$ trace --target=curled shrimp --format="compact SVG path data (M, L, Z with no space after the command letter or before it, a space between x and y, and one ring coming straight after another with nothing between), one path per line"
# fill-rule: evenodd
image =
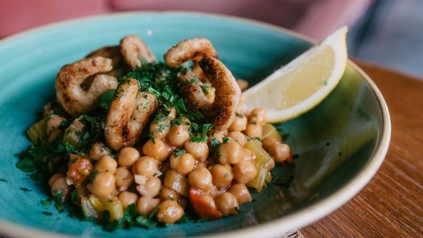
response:
M176 67L186 62L191 60L195 62L199 62L203 58L207 56L217 58L217 53L209 40L205 38L197 37L198 38L187 39L180 42L167 51L164 57L166 63L171 67Z
M151 118L154 112L158 108L158 103L154 95L146 92L140 92L139 89L138 81L134 79L129 79L119 86L113 99L106 117L105 134L106 142L109 147L117 151L125 147L134 145L141 134L144 128Z
M148 47L145 42L138 37L134 35L128 35L121 40L120 45L120 50L126 63L133 69L140 67L143 63L141 59L145 60L147 62L154 62L156 61L156 57L154 55Z
M197 37L198 38L187 39L180 42L167 51L164 57L166 64L172 67L176 67L188 61L193 60L192 73L199 78L202 82L206 82L206 78L198 64L201 59L205 57L209 57L218 58L218 55L212 44L209 40L205 38Z
M111 75L121 76L123 73L129 71L129 67L126 63L120 50L120 46L105 46L94 51L87 55L85 58L101 57L108 58L112 60L113 70L112 70L107 74Z
M110 89L115 89L118 83L115 77L105 74L106 73L112 70L112 60L107 58L99 57L95 57L93 58L86 58L67 65L62 68L56 77L55 83L57 99L61 105L71 116L76 117L81 114L89 112L95 109L98 105L101 95ZM87 87L83 86L88 83Z
M215 89L215 98L213 103L204 108L199 109L205 114L205 118L209 118L214 125L213 130L216 131L221 131L227 129L232 124L238 108L241 96L241 91L235 79L229 69L221 62L215 58L211 57L205 57L199 61L199 65Z
M171 67L177 67L184 63L192 60L193 65L192 69L183 74L179 74L179 78L183 86L181 90L182 94L186 100L188 108L194 111L211 106L215 96L213 88L210 88L206 93L204 89L204 85L207 81L207 79L200 67L198 63L201 59L207 56L217 58L218 56L212 44L208 39L197 37L198 38L187 39L180 42L167 51L164 56L166 64ZM196 82L195 78L201 79L201 82Z
M241 92L237 83L231 72L217 59L217 53L209 40L204 38L194 38L182 41L168 50L164 56L166 64L172 67L176 67L190 60L194 61L194 66L198 65L198 69L194 67L192 71L188 71L183 75L179 75L180 79L183 83L181 90L182 94L185 99L187 106L192 110L197 110L203 112L208 119L214 124L214 131L219 131L227 129L233 121L241 96ZM214 88L214 93L212 97L209 97L203 88L204 84L194 81L200 70L203 76L203 81L208 80Z

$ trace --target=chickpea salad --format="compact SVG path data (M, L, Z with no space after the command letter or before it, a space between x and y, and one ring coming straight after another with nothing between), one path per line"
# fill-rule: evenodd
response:
M293 164L293 154L289 146L285 144L275 126L266 122L266 112L259 107L245 112L242 103L242 91L249 87L246 81L236 80L228 68L218 59L218 55L210 41L204 38L193 38L182 41L169 49L164 55L164 62L159 62L143 40L134 35L127 35L115 46L108 46L95 50L82 59L62 67L55 78L56 98L45 104L42 118L27 130L27 134L33 145L19 155L18 168L40 179L50 194L50 198L40 202L44 205L54 204L59 212L69 208L75 216L101 224L107 230L137 226L149 228L204 219L211 220L238 214L242 205L252 201L252 193L259 192L272 181L272 171L277 163L283 166Z

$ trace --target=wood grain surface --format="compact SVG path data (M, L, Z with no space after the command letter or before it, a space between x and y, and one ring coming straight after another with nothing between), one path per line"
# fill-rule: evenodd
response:
M390 113L392 124L392 137L387 156L379 171L366 187L350 201L339 209L323 219L299 230L304 237L423 237L423 81L395 71L362 61L355 62L371 77L382 93L387 103Z

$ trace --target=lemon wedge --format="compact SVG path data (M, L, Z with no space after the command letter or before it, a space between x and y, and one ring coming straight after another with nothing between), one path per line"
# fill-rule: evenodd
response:
M311 48L293 60L285 66L277 70L258 84L247 90L243 94L246 106L246 110L258 107L265 108L267 115L267 121L271 123L283 122L296 117L318 105L335 87L341 79L346 67L348 55L347 53L346 40L347 27L342 27L337 30L319 44Z

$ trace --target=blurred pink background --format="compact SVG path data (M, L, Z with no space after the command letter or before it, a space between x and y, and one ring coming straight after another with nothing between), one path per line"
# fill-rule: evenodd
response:
M162 11L167 10L182 10L218 13L254 19L282 26L304 34L319 41L341 25L353 25L359 17L365 12L372 0L29 0L0 0L0 37L4 37L24 30L58 21L85 16L114 12L144 10Z

